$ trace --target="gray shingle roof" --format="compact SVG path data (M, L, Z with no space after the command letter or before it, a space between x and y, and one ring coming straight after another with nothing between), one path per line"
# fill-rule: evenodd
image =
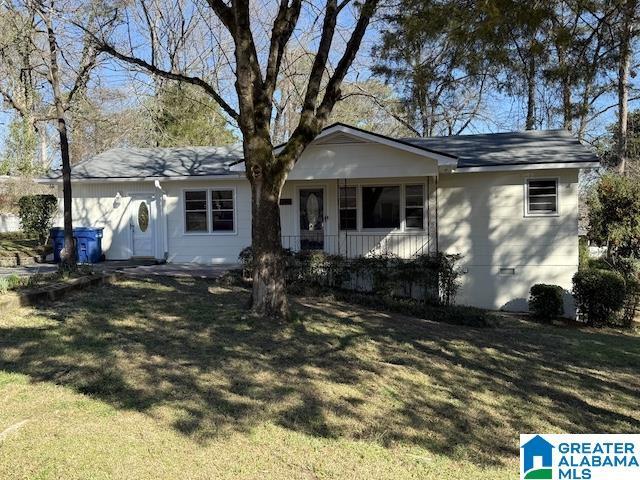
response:
M565 130L522 131L521 132L433 137L421 139L407 138L403 140L412 144L426 148L447 152L458 157L457 168L495 166L526 165L553 163L570 163L599 162L598 157L587 147L578 141L572 134Z
M422 138L403 138L398 141L457 158L457 168L526 165L537 165L549 163L577 163L598 162L597 155L565 130L548 130L505 133ZM118 148L107 151L72 167L72 177L78 179L163 178L171 177L225 175L241 175L244 171L242 145L220 147L135 148ZM60 172L53 172L49 179L60 179Z
M244 164L240 163L243 157L241 145L220 147L189 147L167 148L118 148L107 151L72 167L72 177L78 179L102 179L167 177L226 175L236 175L244 173ZM61 172L54 172L51 178L59 178Z

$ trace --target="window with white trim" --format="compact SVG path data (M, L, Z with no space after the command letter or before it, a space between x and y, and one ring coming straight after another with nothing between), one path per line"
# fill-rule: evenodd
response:
M526 191L526 213L529 215L554 215L558 213L558 183L557 179L528 179Z
M234 232L234 201L233 190L211 190L212 230L214 232Z
M339 188L339 226L340 230L357 230L357 187L353 186L345 186Z
M219 189L190 190L184 191L184 205L185 233L235 233L235 193L233 189Z
M362 194L362 219L364 229L386 229L391 228L395 229L400 228L400 186L364 186L361 188Z
M191 233L196 233L208 232L208 220L207 197L207 190L200 190L196 191L184 191L185 209L185 231Z
M405 185L405 225L407 229L418 229L422 230L424 227L424 185L419 184L417 185Z

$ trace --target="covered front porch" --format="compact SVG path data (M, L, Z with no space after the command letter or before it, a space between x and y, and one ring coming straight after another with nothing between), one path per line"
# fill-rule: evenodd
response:
M310 250L321 250L327 253L352 258L362 256L386 254L404 258L410 258L437 250L437 223L435 200L435 179L431 177L401 177L403 178L296 181L290 181L285 185L281 198L282 243L283 248L295 251Z
M283 247L292 250L322 250L330 254L352 257L385 254L406 258L437 251L437 185L439 173L456 167L457 159L450 155L414 146L405 142L339 124L323 131L305 151L290 173L282 191L280 203Z
M416 147L407 143L340 125L336 125L320 134L303 154L289 175L282 192L280 200L283 248L294 250L319 250L348 257L389 254L404 258L437 251L437 177L442 170L455 166L456 159L444 154Z

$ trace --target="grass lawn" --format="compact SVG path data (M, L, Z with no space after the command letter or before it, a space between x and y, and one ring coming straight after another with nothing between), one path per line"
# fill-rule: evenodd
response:
M290 325L272 325L246 314L247 291L191 279L156 281L126 281L81 292L48 306L0 316L0 478L50 479L306 479L327 478L514 479L518 471L518 434L533 432L640 432L639 394L640 337L632 334L545 326L507 317L494 329L475 329L381 314L341 304L305 299L296 302L297 321Z

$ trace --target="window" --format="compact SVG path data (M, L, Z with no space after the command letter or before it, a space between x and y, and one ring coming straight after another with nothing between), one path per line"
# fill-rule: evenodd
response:
M558 204L557 179L551 179L537 180L530 179L527 183L527 197L526 202L527 210L527 214L532 215L550 215L558 213Z
M424 229L424 185L406 185L405 190L405 213L406 229Z
M233 189L209 189L205 190L184 191L185 219L185 233L224 233L235 232L235 194Z
M211 190L211 197L212 219L212 232L222 231L227 232L234 232L234 205L233 190Z
M400 186L380 186L378 187L362 187L362 194L363 228L376 229L400 228Z
M141 232L144 233L147 231L149 224L149 210L146 201L140 201L138 212L138 226Z
M357 187L341 187L339 191L339 226L340 230L357 230Z
M207 190L203 190L201 191L185 191L185 232L208 232L207 196Z

